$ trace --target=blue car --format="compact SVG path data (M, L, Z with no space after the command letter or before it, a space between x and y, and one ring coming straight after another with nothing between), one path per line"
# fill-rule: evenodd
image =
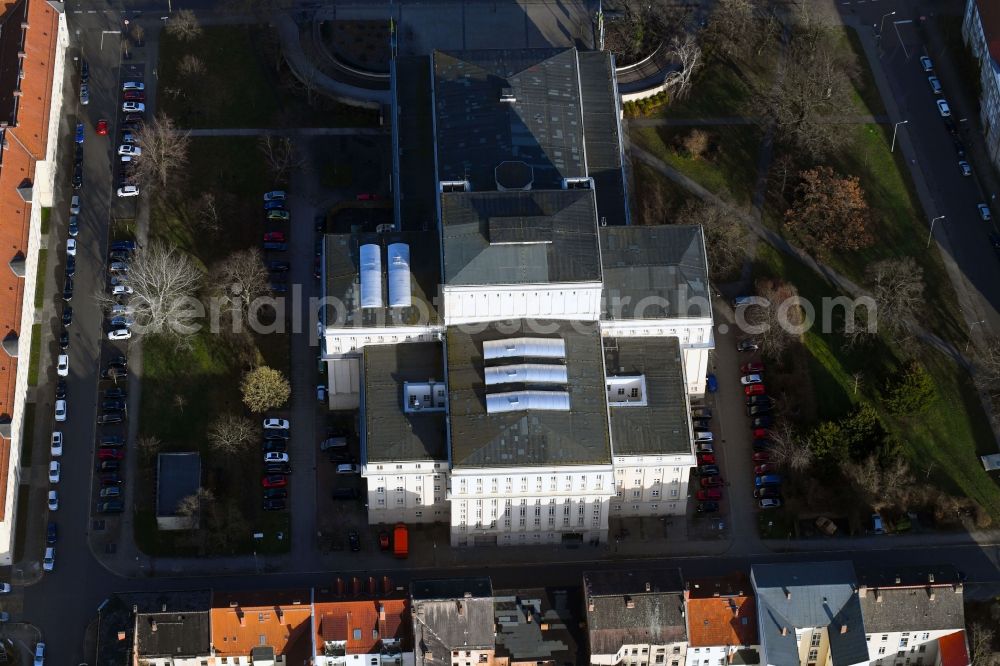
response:
M284 210L284 200L272 200L264 203L264 211L277 210Z
M717 392L718 388L717 377L713 374L708 374L706 379L706 383L707 391L711 393Z
M77 123L76 129L75 142L78 144L82 144L84 141L85 132L84 134L84 123Z

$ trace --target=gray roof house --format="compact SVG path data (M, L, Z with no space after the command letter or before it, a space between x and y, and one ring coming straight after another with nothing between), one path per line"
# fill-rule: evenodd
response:
M964 607L964 586L955 568L949 565L934 567L885 567L859 572L859 596L865 628L869 634L903 632L924 632L946 630L965 630Z
M489 578L471 578L465 579L422 580L411 583L411 613L413 625L415 666L430 666L449 665L453 663L453 651L459 651L468 658L471 666L476 666L484 653L490 662L495 652L494 606L492 586Z
M769 666L786 666L805 662L802 655L809 646L813 633L822 634L817 643L828 646L832 666L845 666L868 663L866 635L853 565L847 561L755 565L751 569L751 578L757 597L757 611L763 663Z
M201 485L201 461L199 452L173 452L159 454L157 460L156 515L158 529L173 530L198 529L199 517L196 513L192 515L179 515L177 510L183 499L197 493Z

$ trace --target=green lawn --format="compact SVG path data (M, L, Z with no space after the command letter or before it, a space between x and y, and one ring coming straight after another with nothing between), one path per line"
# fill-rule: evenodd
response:
M38 383L41 347L41 324L32 324L32 337L30 349L29 360L28 382L29 386L37 386Z
M265 26L217 25L204 27L202 35L188 43L163 32L160 48L158 83L160 109L184 128L251 128L337 126L374 126L378 118L377 113L339 104L315 94L311 105L304 92L291 87L292 76L284 67L280 70L273 33ZM182 59L188 55L196 57L204 66L203 73L187 74L179 70Z
M44 306L45 298L45 282L47 263L47 249L41 247L38 251L38 256L36 272L35 293L35 308L40 309Z
M756 165L762 137L762 129L753 125L730 125L698 128L709 133L711 146L704 157L690 157L679 148L679 142L695 128L688 127L666 126L654 127L638 127L631 130L630 138L640 146L709 190L740 205L750 205L756 181Z
M696 197L686 190L639 160L632 160L633 182L629 189L632 220L634 224L653 225L680 222L676 215L685 204Z
M857 58L858 72L854 82L854 89L852 93L852 100L854 107L853 113L864 114L881 115L886 113L885 108L863 50L858 34L854 29L843 26L833 28L842 47L851 50Z
M40 214L41 218L40 233L43 237L47 235L49 228L51 213L51 207L42 207Z

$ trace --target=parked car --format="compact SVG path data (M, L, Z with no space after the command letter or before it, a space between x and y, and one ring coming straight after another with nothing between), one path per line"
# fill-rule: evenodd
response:
M67 401L64 399L58 399L55 401L54 414L55 421L60 422L65 422L67 417Z
M290 437L290 432L288 429L278 428L266 428L263 433L264 439L268 440L275 439L288 440Z
M104 499L111 498L117 498L122 495L122 491L121 487L117 486L111 486L102 488L99 492L99 497Z
M291 474L292 469L288 462L270 462L264 464L264 472L267 474Z
M123 460L125 456L124 450L116 449L102 448L97 451L98 460Z
M266 216L268 220L272 221L285 222L289 220L290 216L289 212L285 210L272 210L268 211Z
M75 168L72 180L72 184L73 188L78 190L82 188L83 182L83 173L82 166L79 165Z
M355 464L338 464L336 470L336 474L342 474L349 475L360 474L360 469L359 465Z
M57 523L51 521L47 523L46 538L46 544L52 545L56 543L58 538L58 530Z
M770 509L777 508L781 507L782 503L780 499L776 498L763 498L758 501L759 509Z
M697 458L699 465L713 465L717 463L717 461L714 454L708 453L698 453Z
M782 482L782 476L775 474L759 476L755 477L755 487L760 488L766 486L779 486Z
M263 502L263 510L268 511L285 510L286 506L286 503L284 499L265 499Z
M706 464L697 467L697 473L701 476L716 476L720 474L720 470L717 464Z
M109 500L111 501L99 502L97 506L97 512L101 514L118 513L122 513L124 510L124 504L122 500Z
M776 465L766 463L764 464L756 465L754 468L754 472L755 476L766 475L777 471Z
M287 244L283 242L262 242L262 248L266 251L283 252L287 250Z
M124 415L120 412L112 412L98 415L97 420L97 425L107 425L121 423L124 421Z
M711 408L703 407L697 407L692 409L691 413L693 418L711 419L713 417L713 413Z
M271 201L265 201L263 206L265 211L276 210L284 210L284 200L273 200Z
M933 93L937 95L943 93L943 88L938 77L932 75L927 77L927 79Z
M124 479L116 472L106 472L101 474L99 478L102 486L122 485L124 483Z
M723 485L723 480L721 476L715 475L717 476L708 476L700 478L700 487L705 488L715 487Z
M709 393L713 393L717 392L718 388L718 384L716 376L713 374L708 374L706 377L706 389Z
M85 130L84 125L81 121L76 124L75 135L75 143L80 144L84 143L85 135Z
M751 406L762 406L771 405L772 401L771 397L764 395L756 395L754 396L749 396L745 397L745 403L748 407Z
M699 501L704 501L708 500L715 501L721 500L723 495L722 490L718 488L710 488L696 491L696 499Z
M65 350L69 347L70 341L69 332L65 329L63 329L60 334L60 348Z
M133 81L123 82L122 89L123 92L128 91L141 91L145 89L144 83L140 82Z
M67 398L67 385L66 380L62 378L58 380L55 391L55 395L57 399L63 399Z
M69 373L69 359L68 355L64 354L60 354L57 358L57 375L62 377L66 377Z
M763 498L780 498L781 494L781 490L780 486L765 486L760 488L756 488L753 492L753 496L758 499Z
M264 454L264 463L289 463L289 457L287 453L281 452L268 452Z
M285 475L277 474L270 474L262 477L262 486L265 488L275 488L287 486L287 478Z
M110 400L106 400L102 401L101 405L101 409L107 411L124 411L126 407L125 401L118 399L114 399Z
M113 460L103 460L105 461L100 461L97 467L98 471L103 472L117 472L121 470L121 461Z
M740 367L740 374L746 375L764 372L764 363L759 361L742 364Z
M263 497L266 499L285 499L287 496L287 489L283 488L268 488L263 491Z
M760 374L749 374L741 377L741 383L745 386L755 384L761 384L763 380Z
M58 495L57 491L53 489L48 491L47 498L47 506L50 511L57 511L59 506Z
M74 215L70 217L68 225L68 233L70 237L76 237L79 232L79 228L78 217Z
M276 201L284 201L286 198L286 191L276 190L268 192L263 195L263 199L265 202Z
M837 532L837 525L827 517L821 516L816 518L814 525L826 535L831 536Z
M129 101L125 101L122 105L122 109L123 113L132 113L141 114L145 112L145 106L142 102Z
M139 146L132 144L126 143L119 146L118 151L118 156L127 156L132 157L141 156L142 150Z
M773 418L770 414L766 414L753 418L751 422L751 426L753 429L766 428L770 427L773 423Z
M696 430L694 433L694 437L696 442L714 442L714 433L707 431L700 431Z
M290 423L288 420L279 418L266 418L263 422L263 429L280 430L288 430L290 427Z
M63 309L62 320L63 326L68 326L72 324L73 316L73 310L71 306L65 305Z
M752 417L770 413L773 409L773 406L769 404L764 405L757 405L747 406L746 410L747 412L747 416Z
M924 72L929 72L933 70L933 62L929 57L925 56L921 56L919 59Z
M127 101L144 102L145 100L145 95L143 91L131 90L123 93L123 100Z
M977 209L982 220L988 222L992 219L990 210L989 206L985 203L977 203Z
M104 136L108 134L108 121L104 119L99 119L96 125L96 134Z
M759 350L759 345L755 340L751 338L746 339L742 340L737 344L737 351L742 352L751 352Z
M50 454L54 457L58 457L62 455L63 451L63 433L60 431L55 431L51 434L50 449Z
M325 451L333 449L344 448L348 446L347 438L342 436L330 437L320 443L320 451Z
M49 482L52 484L58 484L60 480L61 466L60 462L54 460L50 461L48 474Z
M718 512L720 506L718 502L712 501L706 502L699 502L696 507L696 511L700 513L713 513Z
M110 251L115 251L134 252L138 246L134 240L119 240L111 243L110 247Z
M137 185L133 185L125 185L117 189L117 196L121 198L134 197L139 195L139 189Z
M871 516L874 533L879 535L885 533L884 523L879 513L875 513Z
M752 454L752 461L756 463L764 463L769 462L770 458L770 453L766 451L757 451Z
M959 160L958 165L962 176L971 176L972 172L971 166L968 162L964 160Z
M286 237L284 233L285 232L275 231L264 232L263 240L265 243L272 242L286 242Z
M712 442L696 442L696 449L698 453L714 453L714 446Z
M947 101L943 99L936 100L937 107L941 116L943 117L947 117L951 116L951 111Z
M120 448L126 446L126 441L122 436L116 435L103 435L99 440L99 447Z
M127 328L116 328L109 331L106 338L110 341L125 340L130 339L132 335L131 331Z
M54 562L55 554L54 547L46 547L43 558L43 570L51 573L54 569ZM35 666L44 666L44 659L45 643L37 643L33 665Z
M691 420L694 427L705 430L709 430L711 427L711 420L707 419L700 419L696 418Z
M761 383L762 384L754 384L748 385L744 387L744 394L747 396L762 395L766 395L766 390L765 385Z

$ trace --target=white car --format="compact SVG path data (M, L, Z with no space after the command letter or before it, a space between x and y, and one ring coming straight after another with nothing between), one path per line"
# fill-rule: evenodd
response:
M132 288L126 284L120 284L112 287L112 295L116 296L125 295L130 295L134 293Z
M47 547L43 559L43 570L51 572L54 568L54 547ZM34 666L43 666L44 662L44 643L39 643L36 647Z
M58 484L60 480L61 465L59 461L51 461L49 466L49 470L48 475L50 483L54 484Z
M145 113L145 107L144 103L129 101L125 101L122 106L122 111L125 113Z
M49 511L57 511L59 506L58 499L58 495L57 491L53 489L48 491L48 498L47 503Z
M73 195L71 199L70 212L71 215L79 215L80 211L80 195Z
M947 101L942 99L936 101L939 112L942 117L947 117L951 116L951 111Z
M285 463L289 462L289 457L287 453L277 452L267 452L264 456L264 463Z
M132 310L130 306L123 304L114 304L110 310L110 314L112 317L117 316L127 315L132 313Z
M131 144L121 144L118 149L118 154L122 156L137 156L141 155L141 148L135 145Z
M108 341L124 340L129 340L132 336L131 331L127 328L117 328L108 332L107 337Z
M977 204L977 209L982 220L987 222L991 221L991 213L988 205L984 203L979 203L981 204Z
M51 437L50 452L53 457L58 457L62 455L63 449L63 433L60 431L53 432Z
M336 469L336 474L360 474L360 466L356 464L339 464Z
M12 588L12 586L8 583L0 583L0 594L6 594L11 592Z
M776 498L764 498L759 500L759 509L766 509L777 508L781 507L781 500Z
M919 60L921 64L924 71L928 72L933 70L933 62L929 57L925 56L921 56Z
M65 422L67 417L67 401L64 399L60 399L55 401L55 407L54 411L55 415L55 421L60 422Z
M763 383L762 377L758 374L748 374L741 377L741 384L745 385L758 384Z
M67 354L62 354L58 356L57 363L57 374L62 377L68 376L69 372L69 358Z
M125 82L122 86L122 91L144 91L144 83L140 82Z
M117 196L121 198L139 196L139 189L137 185L127 185L117 189Z
M66 252L68 256L75 256L77 249L77 241L73 238L68 238L66 244Z
M290 423L287 419L273 418L268 418L263 421L263 429L290 429Z

